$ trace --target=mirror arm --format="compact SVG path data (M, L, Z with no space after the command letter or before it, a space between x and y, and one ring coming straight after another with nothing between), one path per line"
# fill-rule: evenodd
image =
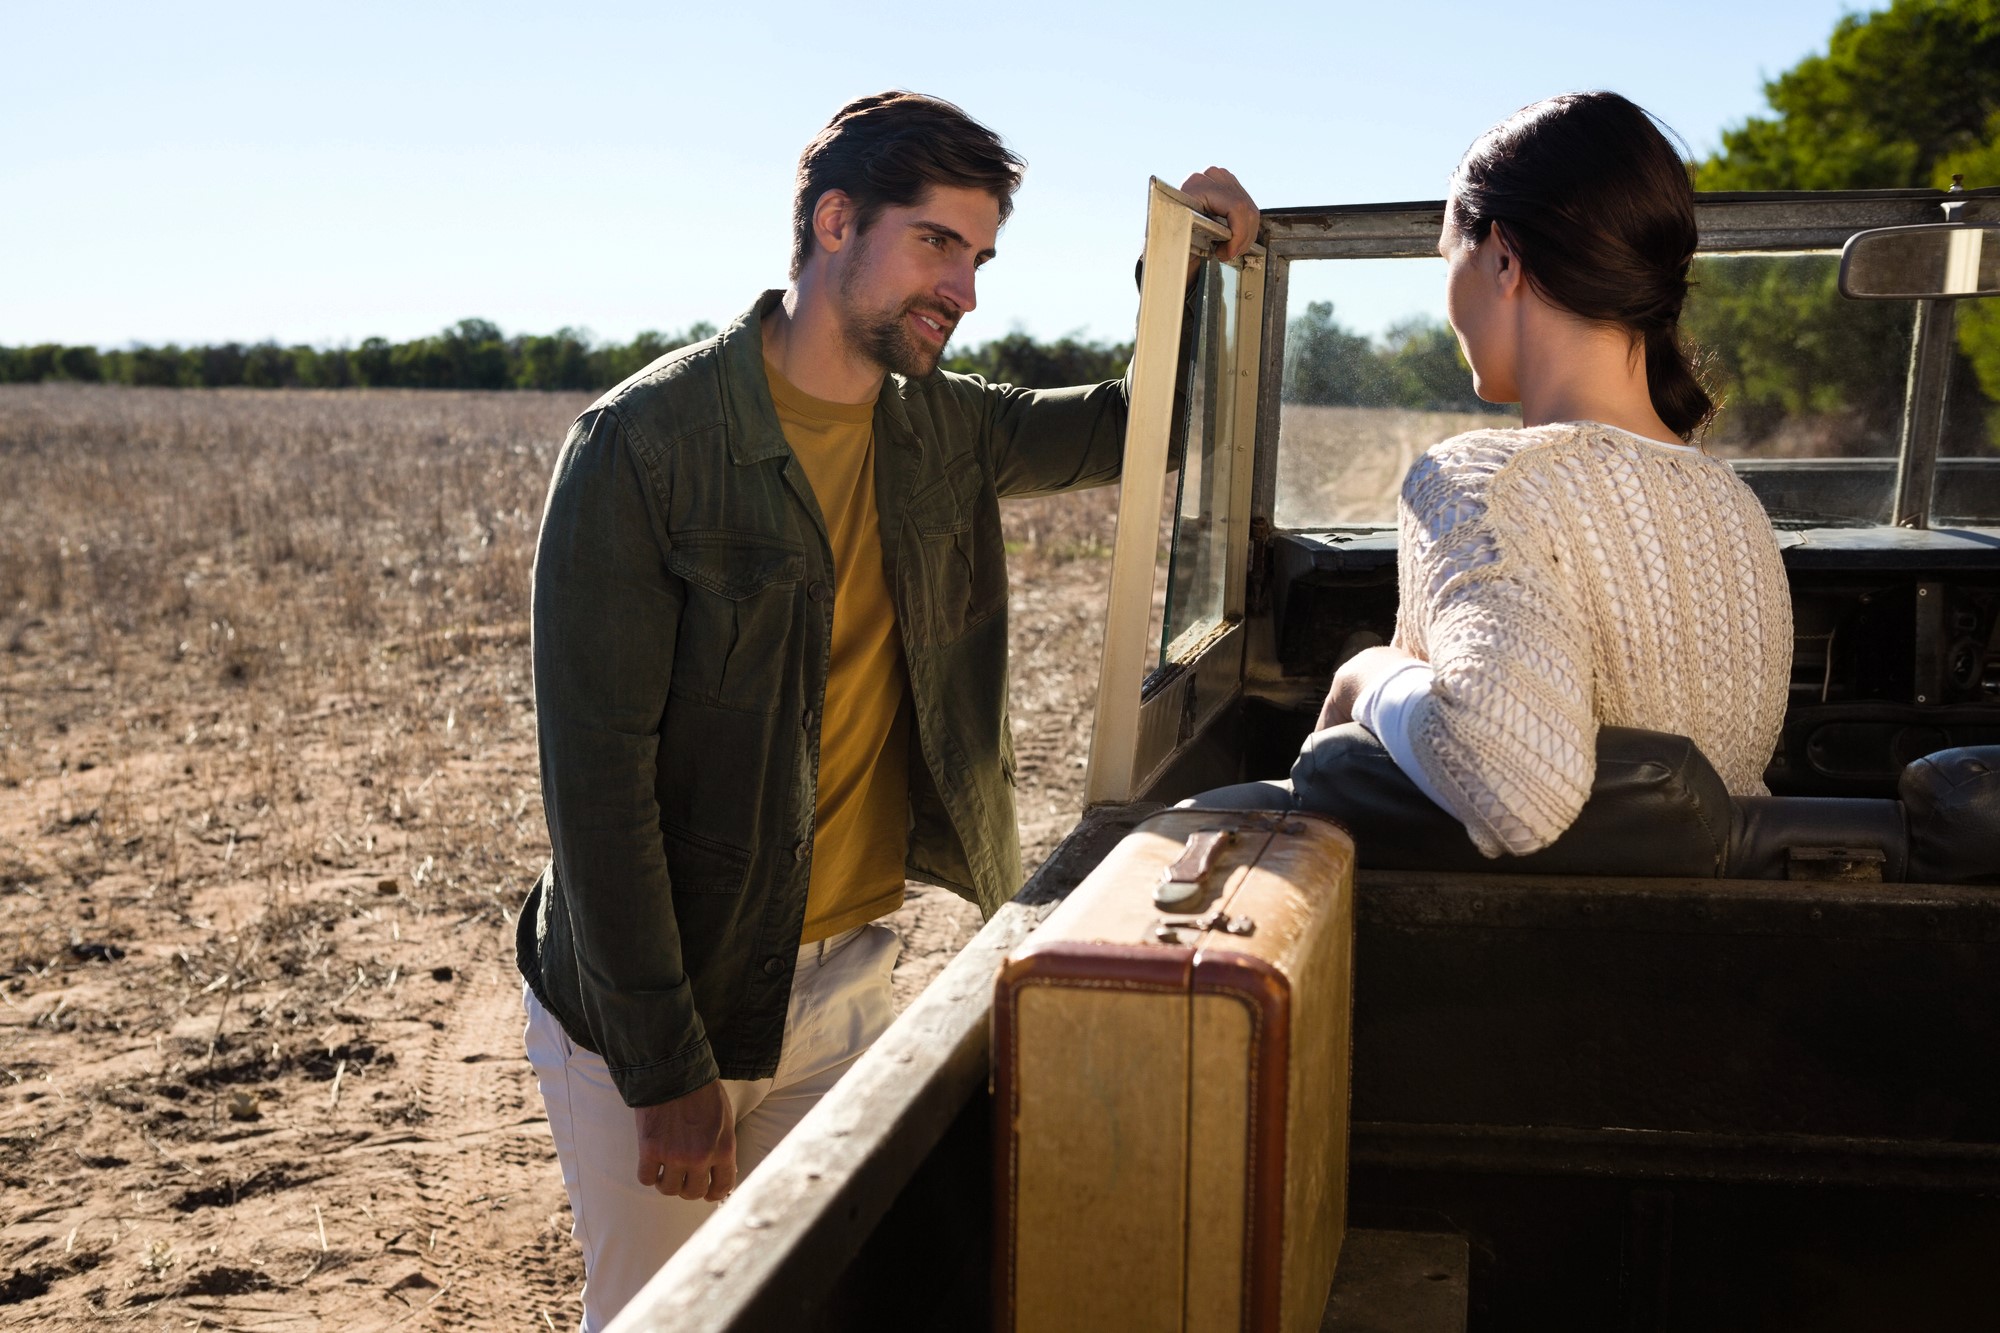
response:
M1949 375L1955 350L1956 302L1947 298L1917 301L1910 362L1899 442L1893 521L1898 526L1922 531L1930 526Z

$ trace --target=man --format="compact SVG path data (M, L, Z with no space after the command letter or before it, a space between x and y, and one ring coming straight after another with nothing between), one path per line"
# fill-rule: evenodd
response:
M944 344L975 303L976 269L993 256L1023 165L995 136L948 102L891 92L850 102L803 152L798 172L790 289L767 294L715 340L674 352L606 395L575 423L556 465L534 566L534 655L544 796L555 857L524 906L519 939L530 1047L586 1258L585 1328L605 1323L888 1024L895 934L876 922L900 906L905 875L947 886L991 914L1020 884L1006 700L1006 579L997 497L1109 483L1118 477L1127 403L1124 383L1036 393L937 372ZM1183 188L1232 226L1231 256L1254 238L1257 210L1230 174L1211 168Z

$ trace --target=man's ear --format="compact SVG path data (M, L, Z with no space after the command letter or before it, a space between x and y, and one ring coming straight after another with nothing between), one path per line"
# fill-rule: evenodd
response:
M830 253L838 252L853 238L858 211L851 197L840 189L831 189L822 193L815 205L812 217L814 238L819 247Z

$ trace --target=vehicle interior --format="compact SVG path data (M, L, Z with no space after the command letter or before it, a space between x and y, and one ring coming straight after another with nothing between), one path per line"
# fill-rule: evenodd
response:
M1904 780L1958 793L1972 773L1909 766L1927 755L2000 743L2000 450L1993 446L1994 410L1946 330L1916 312L1951 302L1855 299L1838 293L1839 248L1857 231L1936 217L1938 196L1705 196L1689 326L1705 343L1725 408L1708 436L1771 513L1791 581L1796 638L1786 725L1765 777L1772 795L1735 812L1738 839L1709 872L1731 878L1787 877L1788 848L1869 843L1882 857L1848 873L1955 883L2000 875L1995 841L1964 838L1962 810L1933 821L1934 795L1918 790L1920 856L1909 858ZM1271 212L1263 248L1235 271L1213 263L1193 365L1186 468L1179 476L1156 642L1134 719L1137 759L1128 773L1114 754L1130 745L1117 704L1130 664L1106 658L1103 722L1093 754L1093 798L1167 795L1287 774L1333 670L1358 649L1389 640L1395 623L1395 490L1415 451L1454 428L1517 421L1471 400L1469 378L1453 394L1381 383L1388 355L1318 313L1403 295L1403 284L1441 286L1437 204ZM1362 863L1411 868L1439 845L1419 819L1414 846L1365 845ZM1434 320L1388 333L1398 354L1441 331ZM1249 504L1229 514L1231 472L1250 463ZM1240 361L1258 361L1255 417L1230 400L1252 376ZM1248 535L1241 603L1225 565ZM1823 387L1828 375L1877 387L1841 395ZM1263 314L1258 331L1221 313L1229 305ZM1114 589L1112 624L1137 623ZM1643 873L1631 856L1599 868ZM1240 433L1254 434L1254 460L1243 459ZM1529 858L1484 870L1537 869ZM1444 865L1466 865L1451 840ZM1778 291L1793 297L1776 324Z
M1954 301L1856 299L1839 254L1857 232L1906 227L2000 219L2000 201L1988 190L1967 201L1919 191L1901 195L1704 196L1688 330L1706 345L1725 406L1705 445L1727 457L1771 513L1791 583L1796 633L1790 702L1763 796L1732 800L1685 740L1606 729L1594 798L1569 833L1538 855L1489 861L1371 745L1357 745L1333 770L1364 868L1358 907L1352 1220L1420 1230L1442 1219L1471 1240L1471 1327L1876 1327L1890 1308L1926 1309L1932 1327L1974 1326L2000 1294L1976 1265L1950 1271L1954 1248L1999 1240L1988 1169L2000 1103L1974 1052L1995 1033L1972 967L1991 945L1995 903L1979 891L1902 888L2000 882L2000 423L1953 336ZM1311 301L1362 307L1406 267L1427 269L1442 210L1427 205L1273 211L1256 266L1262 317L1241 649L1229 641L1227 589L1203 599L1203 543L1213 539L1230 421L1191 419L1165 583L1159 658L1141 688L1132 785L1109 763L1100 797L1176 800L1214 786L1286 774L1338 663L1394 631L1396 488L1416 449L1481 419L1397 418L1394 394L1337 364L1370 354ZM1241 652L1240 692L1221 700L1206 655ZM1116 680L1102 682L1099 744L1121 745ZM1200 336L1221 342L1229 325L1211 314Z
M2000 285L2000 230L1966 254L1963 232L2000 221L2000 190L1698 195L1700 242L1685 330L1705 347L1725 406L1703 446L1728 458L1770 512L1791 584L1796 634L1789 706L1763 797L1732 798L1685 739L1606 728L1596 794L1573 830L1537 856L1490 862L1373 747L1358 744L1339 772L1358 803L1348 1251L1414 1236L1440 1244L1326 1328L1605 1330L1991 1328L2000 1283L2000 879L2000 383L1982 386L1958 331L1994 328L2000 300L1963 299ZM1395 629L1397 486L1416 454L1450 433L1518 420L1477 402L1442 321L1441 202L1271 209L1257 247L1226 265L1206 257L1220 230L1158 181L1152 186L1131 418L1084 818L1060 848L824 1104L647 1291L634 1327L989 1327L994 1108L986 1082L986 1011L997 961L1146 814L1201 792L1288 773L1338 663ZM1887 228L1936 231L1948 277L1925 288L1842 270L1851 237ZM1200 258L1198 302L1179 289L1182 254Z

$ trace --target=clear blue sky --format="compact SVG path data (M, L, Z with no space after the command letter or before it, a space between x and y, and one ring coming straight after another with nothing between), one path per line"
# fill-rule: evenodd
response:
M605 339L729 318L786 274L791 174L801 145L847 97L898 85L949 97L1000 131L1031 165L1016 211L959 338L974 342L1020 326L1037 335L1128 336L1135 308L1130 266L1142 236L1144 181L1222 163L1271 206L1436 197L1457 155L1480 130L1526 102L1563 89L1613 87L1658 113L1700 154L1763 105L1762 82L1819 48L1848 4L1835 0L1454 3L1150 4L1031 3L975 7L666 0L643 4L8 4L0 81L0 343L276 340L328 343L415 336L475 314L516 332L583 326Z

